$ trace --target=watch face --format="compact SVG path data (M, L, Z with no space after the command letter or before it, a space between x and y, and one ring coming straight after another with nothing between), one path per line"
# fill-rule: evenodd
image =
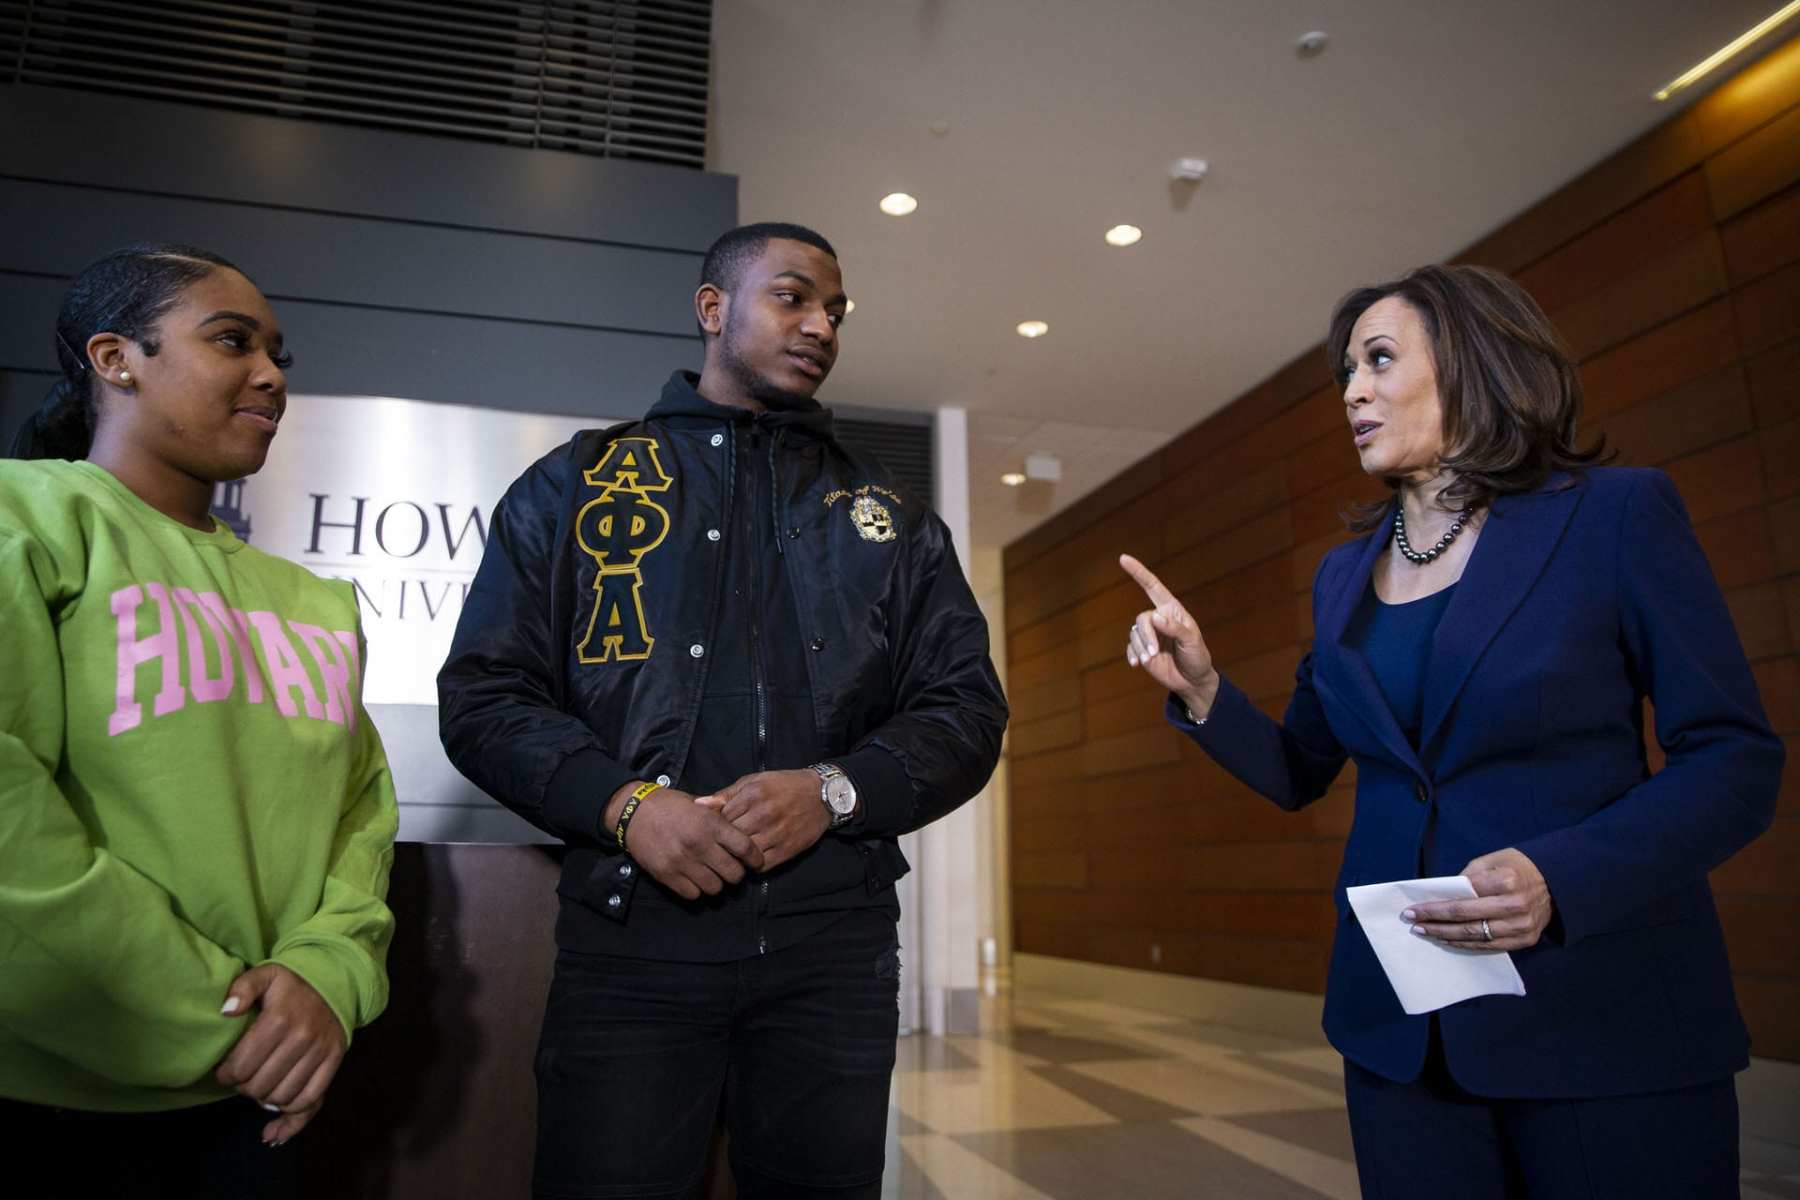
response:
M854 811L856 800L855 790L849 779L841 775L827 781L825 787L826 802L835 813L845 815Z

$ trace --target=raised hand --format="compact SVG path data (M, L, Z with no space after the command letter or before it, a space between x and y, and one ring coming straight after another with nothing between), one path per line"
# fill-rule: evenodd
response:
M1123 554L1119 560L1121 567L1142 588L1152 607L1137 614L1131 626L1126 657L1131 666L1143 669L1157 684L1179 696L1192 714L1204 718L1217 695L1219 677L1198 626L1184 606L1151 571L1131 555Z
M821 798L819 774L810 769L754 773L743 777L713 796L699 797L697 804L717 809L725 819L752 837L765 856L766 868L772 868L799 855L817 842L830 827L830 815Z
M741 882L748 870L764 870L764 853L751 838L712 808L696 804L691 794L663 787L642 800L626 832L626 849L651 876L687 900L695 900L701 895L718 895L727 885ZM620 790L627 795L634 783ZM618 809L609 806L609 815Z

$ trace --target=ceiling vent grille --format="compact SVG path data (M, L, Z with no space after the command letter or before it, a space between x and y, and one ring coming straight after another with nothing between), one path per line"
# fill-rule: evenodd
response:
M569 0L542 4L467 0L0 0L0 80L166 99L305 119L353 123L703 168L709 91L711 0Z

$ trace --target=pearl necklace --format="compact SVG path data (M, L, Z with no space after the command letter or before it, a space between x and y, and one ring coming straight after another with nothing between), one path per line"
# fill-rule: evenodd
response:
M1402 555L1414 565L1421 566L1433 561L1446 551L1462 530L1472 511L1468 506L1457 514L1446 532L1428 549L1422 552L1413 549L1408 540L1405 527L1404 506L1398 505L1393 523L1395 543Z

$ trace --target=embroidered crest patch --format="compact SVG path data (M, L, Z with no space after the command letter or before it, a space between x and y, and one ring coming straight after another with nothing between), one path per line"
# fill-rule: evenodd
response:
M851 519L862 539L873 542L886 542L894 540L896 533L893 517L886 507L870 495L864 494L855 499L850 510Z

